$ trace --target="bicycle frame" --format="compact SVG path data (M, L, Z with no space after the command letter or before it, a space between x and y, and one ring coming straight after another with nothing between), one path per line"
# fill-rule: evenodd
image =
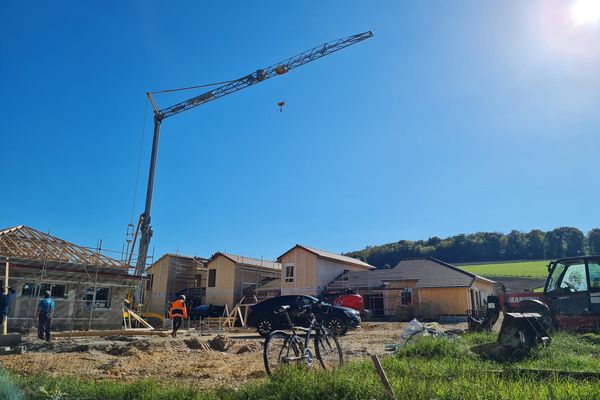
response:
M323 321L319 321L315 315L315 311L319 304L308 307L301 307L298 315L304 315L310 318L308 327L297 326L293 324L289 311L290 306L282 306L275 313L285 313L291 334L280 330L271 332L265 341L263 355L266 371L270 375L279 363L288 364L295 362L305 363L308 367L312 367L317 360L324 369L329 369L342 365L343 361L342 351L336 336L331 335L328 329L323 325ZM310 343L313 329L315 330L314 349L314 355L310 348ZM300 338L299 331L305 332L304 341ZM270 355L276 356L272 364ZM282 343L282 345L276 344L271 348L271 343ZM334 359L330 360L332 354Z
M302 355L299 357L293 356L295 357L286 356L286 361L295 361L303 359L307 359L309 363L313 362L312 354L310 353L309 346L311 335L313 329L319 329L320 324L318 322L312 310L307 310L306 312L310 311L310 323L308 329L300 326L295 326L292 322L287 308L284 310L286 318L292 332L292 334L290 337L290 342L295 341L299 336L296 331L296 329L306 332L306 335L301 349ZM292 346L288 347L288 352L291 347Z

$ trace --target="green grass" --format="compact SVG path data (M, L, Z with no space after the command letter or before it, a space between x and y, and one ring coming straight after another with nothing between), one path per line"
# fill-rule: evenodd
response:
M600 371L600 335L589 334L578 336L562 333L556 334L550 347L535 349L530 358L509 364L481 360L469 350L472 346L496 341L496 334L473 333L454 340L439 338L423 338L401 349L392 357L383 357L382 362L397 399L474 399L600 399L600 384L596 381L557 375L541 377L518 370L524 368L530 368L578 371ZM271 379L256 380L239 389L199 390L178 386L162 386L150 381L140 381L128 383L108 381L81 381L67 378L55 380L44 376L20 377L0 373L0 398L10 400L65 400L78 399L133 400L137 399L212 400L347 399L386 399L384 391L370 360L349 363L342 368L332 372L292 368L280 371Z
M458 267L468 272L483 276L525 277L538 278L546 278L548 273L547 268L548 261L533 261L529 262L499 263L492 264L462 265Z

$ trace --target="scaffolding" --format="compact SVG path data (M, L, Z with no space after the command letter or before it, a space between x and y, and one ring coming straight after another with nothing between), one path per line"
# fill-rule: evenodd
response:
M137 281L142 278L129 275L129 265L102 254L101 241L94 250L74 244L26 226L18 226L0 231L0 257L7 261L4 266L0 265L7 273L9 261L11 266L7 285L13 288L17 295L10 309L8 320L10 329L29 330L36 326L35 316L38 303L46 291L50 292L56 306L53 318L53 330L88 330L94 328L120 328L122 319L121 307L128 292L134 288Z

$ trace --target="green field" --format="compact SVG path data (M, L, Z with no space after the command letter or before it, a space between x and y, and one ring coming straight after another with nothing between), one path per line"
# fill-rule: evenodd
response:
M600 386L595 377L578 377L573 372L586 372L593 374L600 370L600 335L574 335L560 332L555 335L549 347L537 347L527 359L507 363L481 359L469 350L475 345L494 343L497 335L493 333L471 333L454 340L426 336L398 351L395 356L383 357L382 362L397 399L491 400L540 399L600 399ZM386 400L386 395L370 360L349 363L334 372L317 369L295 368L282 370L271 379L259 379L237 388L228 388L201 390L186 386L162 386L159 382L147 381L119 382L109 380L85 381L69 378L50 378L46 376L14 376L0 370L0 398L10 400L163 400L296 400L313 399L360 400L365 399ZM185 360L177 373L185 373Z
M492 264L460 265L459 268L471 273L486 277L487 276L523 277L540 278L546 279L548 273L547 268L548 261L532 261L528 262L496 263Z

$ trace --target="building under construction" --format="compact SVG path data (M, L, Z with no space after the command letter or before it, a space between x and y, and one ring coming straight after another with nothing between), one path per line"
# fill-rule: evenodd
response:
M131 275L127 264L102 254L99 249L94 250L74 244L26 226L18 226L0 231L0 269L2 286L8 269L8 286L16 290L16 297L11 305L8 317L9 330L15 331L28 329L38 325L34 319L37 304L46 291L50 291L56 305L52 326L52 330L109 329L119 329L123 323L122 305L127 295L142 278Z
M178 294L186 294L189 306L204 304L206 300L206 287L208 278L207 259L199 257L168 253L162 256L145 271L148 278L144 303L144 315L151 316L155 313L157 318L163 318L168 308L169 302L173 301Z
M258 259L221 252L217 252L207 262L208 276L206 298L206 304L227 305L230 310L245 297L258 294L262 298L267 298L280 294L281 264L275 261Z

